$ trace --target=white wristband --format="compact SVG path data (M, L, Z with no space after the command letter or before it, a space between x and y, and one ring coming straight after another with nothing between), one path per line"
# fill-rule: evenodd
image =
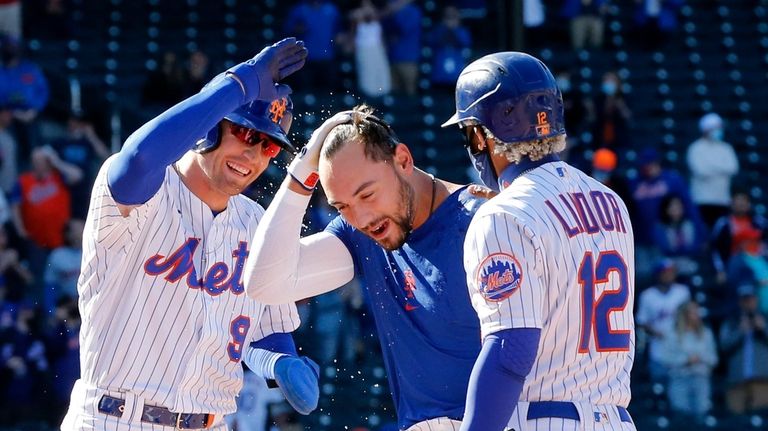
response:
M317 171L307 163L300 159L301 154L290 163L287 169L289 173L301 186L310 191L314 189L319 179L319 175Z

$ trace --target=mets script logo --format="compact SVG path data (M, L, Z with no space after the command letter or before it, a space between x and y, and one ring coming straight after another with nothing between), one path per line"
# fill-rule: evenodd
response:
M269 112L271 115L271 120L275 123L279 123L282 119L287 108L287 100L285 97L272 101L269 107Z
M404 272L404 280L405 302L405 311L412 311L420 307L415 297L414 292L416 289L416 284L415 277L412 271L409 269Z
M243 267L248 254L247 243L243 241L239 242L237 249L233 250L232 255L234 259L234 267L231 272L229 266L223 262L217 262L210 266L204 277L198 278L193 262L194 253L200 242L200 238L188 238L186 242L168 256L157 254L147 259L144 265L144 270L148 275L155 276L165 274L164 279L170 283L175 283L185 277L188 288L201 289L214 297L228 290L237 295L244 293L244 286L242 282Z
M521 266L515 257L509 254L503 253L495 253L486 257L479 266L476 275L477 285L480 292L487 301L498 302L507 298L511 295L518 289L522 282Z

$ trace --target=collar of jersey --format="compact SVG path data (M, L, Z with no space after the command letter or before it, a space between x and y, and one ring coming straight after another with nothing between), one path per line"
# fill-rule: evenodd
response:
M434 235L435 227L445 223L446 218L442 214L448 211L453 211L453 208L461 204L461 194L469 187L466 185L452 193L441 203L437 207L425 222L420 226L412 231L408 237L408 241L406 242L418 241L425 236ZM453 220L452 216L449 220Z
M541 159L533 161L526 157L518 163L512 163L503 170L499 176L498 181L501 190L505 189L508 186L518 177L524 173L547 163L559 161L559 157L555 154L549 154Z

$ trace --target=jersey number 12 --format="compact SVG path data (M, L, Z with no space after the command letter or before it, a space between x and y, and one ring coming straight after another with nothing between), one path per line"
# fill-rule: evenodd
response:
M579 353L589 353L590 336L594 335L595 348L597 352L613 352L628 351L630 344L630 330L612 330L610 319L611 312L623 312L628 304L629 294L629 283L627 266L620 254L615 251L600 252L595 263L592 252L585 253L580 266L578 275L582 293L582 313L579 348ZM618 277L619 285L617 290L604 290L596 300L596 285L608 283L611 272L616 272Z

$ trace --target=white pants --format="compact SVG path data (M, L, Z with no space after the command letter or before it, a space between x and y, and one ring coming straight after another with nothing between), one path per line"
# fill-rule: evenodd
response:
M408 428L406 431L459 431L462 422L444 417L430 419L417 423Z
M519 402L517 407L507 427L507 431L637 431L632 422L622 422L616 407L611 405L593 405L581 403L574 403L582 420L577 420L552 417L548 417L531 420L527 420L529 402Z
M77 430L92 431L98 430L119 431L171 431L176 429L172 426L165 426L142 422L141 417L144 403L142 399L131 393L118 393L88 386L78 379L73 388L69 408L61 426L61 431L73 431ZM99 412L98 407L99 402L104 394L125 400L125 407L121 417L112 416ZM213 424L208 431L227 431L227 426L222 415L216 415Z

